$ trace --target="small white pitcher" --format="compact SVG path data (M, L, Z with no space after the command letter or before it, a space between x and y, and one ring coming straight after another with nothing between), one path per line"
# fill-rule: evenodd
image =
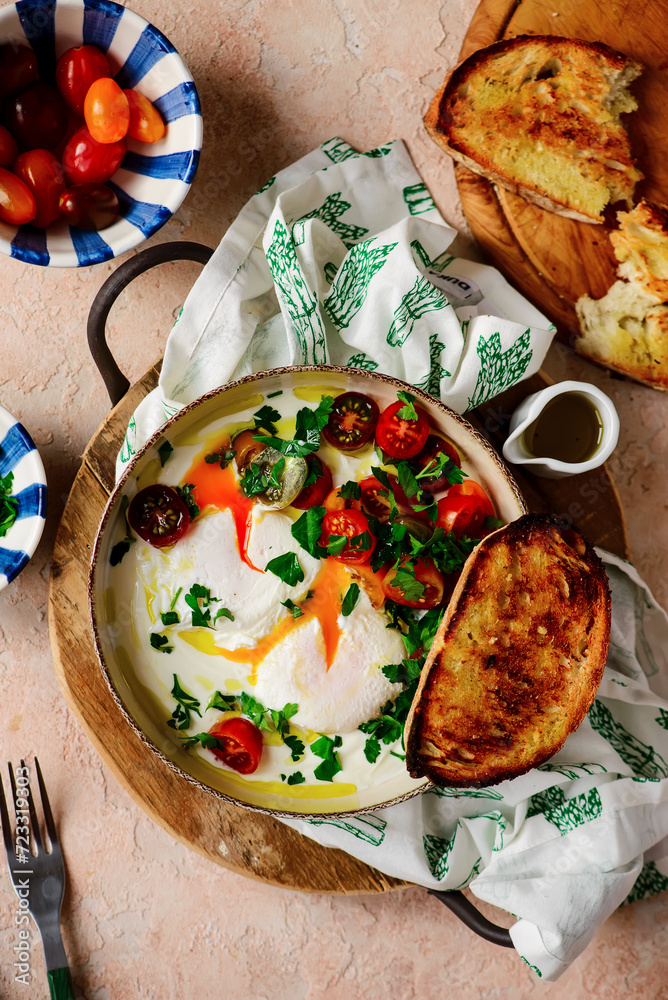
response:
M527 397L513 413L510 424L510 432L503 448L504 458L509 462L525 466L534 474L546 478L561 478L586 472L600 466L610 455L616 446L619 435L619 418L611 399L593 384L575 381L564 381L550 386ZM586 461L568 462L548 456L537 457L528 448L525 439L525 434L552 400L565 394L577 394L588 399L598 412L601 424L601 433L594 451Z

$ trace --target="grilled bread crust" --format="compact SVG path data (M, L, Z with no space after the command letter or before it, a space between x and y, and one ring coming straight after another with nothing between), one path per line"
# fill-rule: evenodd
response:
M620 113L636 110L637 104L625 88L642 70L641 65L605 45L555 36L519 36L496 43L472 54L449 75L432 102L424 120L429 136L448 154L477 173L552 212L581 221L602 223L605 205L624 200L630 207L634 186L643 176L633 163L629 139L619 119Z
M589 542L553 515L528 514L486 537L468 558L427 659L406 725L406 765L413 778L427 776L436 786L481 787L521 775L554 755L584 718L596 694L606 662L610 630L610 595L604 566Z
M576 302L576 310L580 325L580 335L574 344L578 353L655 389L668 390L668 207L642 200L632 211L616 213L620 228L609 235L619 264L617 271L619 277L603 298L595 300L585 295Z

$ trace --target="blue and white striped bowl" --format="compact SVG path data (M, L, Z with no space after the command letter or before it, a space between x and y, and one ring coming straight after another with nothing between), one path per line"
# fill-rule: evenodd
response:
M37 548L45 523L47 495L45 472L40 456L29 434L17 419L0 405L0 478L13 472L12 495L19 499L17 518L4 537L0 539L0 590L15 578L25 566Z
M85 231L58 221L44 231L27 225L16 228L0 221L0 251L35 265L65 267L90 266L113 258L135 247L159 229L182 203L197 171L202 141L202 120L198 95L191 74L169 40L161 32L132 11L110 0L21 0L0 10L0 42L32 46L38 56L42 79L51 80L57 59L72 46L91 43L106 52L120 87L136 89L155 104L167 125L165 137L154 145L128 140L128 151L120 168L109 183L119 198L121 216L114 224L98 233Z

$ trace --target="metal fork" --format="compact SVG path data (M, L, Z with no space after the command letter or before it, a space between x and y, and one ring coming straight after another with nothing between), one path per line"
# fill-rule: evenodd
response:
M12 832L1 776L0 781L0 818L11 879L19 900L15 921L19 936L19 943L13 950L19 961L14 961L15 981L25 983L30 982L30 938L27 930L28 914L32 915L41 935L46 964L51 1000L75 1000L60 928L60 916L65 884L65 869L59 840L39 763L35 756L34 762L41 798L43 814L50 847L47 852L40 830L30 785L30 770L22 759L15 775L12 765L8 765L17 828Z

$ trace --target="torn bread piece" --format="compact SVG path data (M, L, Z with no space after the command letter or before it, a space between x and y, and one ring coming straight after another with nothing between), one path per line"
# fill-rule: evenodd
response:
M495 43L471 55L450 74L434 98L424 120L429 136L448 154L477 173L554 213L585 222L602 223L605 206L623 201L630 207L635 186L643 176L633 162L629 139L619 117L638 108L627 87L642 72L642 65L605 45L557 36L520 36Z
M522 774L553 756L586 716L602 678L609 644L611 604L607 577L600 558L580 534L552 515L528 514L487 536L468 558L427 659L405 727L406 765L413 778L427 776L436 786L483 787Z
M619 264L617 271L619 278L601 299L595 300L586 295L577 300L576 307L581 332L574 345L578 353L640 382L662 390L668 389L668 208L642 200L632 211L616 213L621 228L609 234Z

